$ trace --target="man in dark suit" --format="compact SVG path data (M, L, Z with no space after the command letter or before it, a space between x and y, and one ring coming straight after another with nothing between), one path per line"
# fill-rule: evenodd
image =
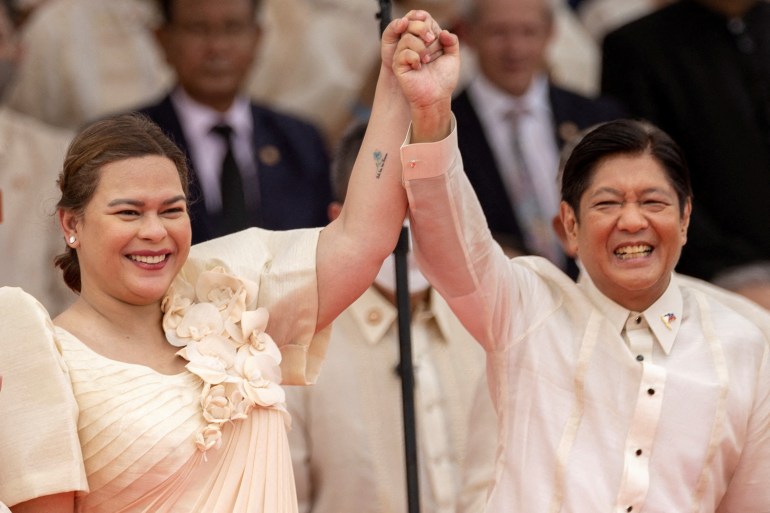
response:
M688 239L677 268L680 272L709 280L726 269L770 259L770 118L770 3L758 0L681 0L608 34L603 45L602 91L622 101L634 116L646 118L667 132L682 147L691 170L694 204Z
M479 72L453 102L453 111L457 120L459 145L467 175L479 198L491 230L509 241L516 240L522 252L541 254L575 276L577 270L573 262L564 255L557 236L551 228L551 220L558 213L559 197L557 178L561 146L583 128L625 115L617 104L606 100L590 99L556 86L547 77L546 52L553 33L553 8L548 0L473 0L463 23L463 34L477 55Z
M321 134L315 127L296 118L253 103L241 91L255 57L260 36L260 28L257 22L258 0L165 0L161 2L163 22L157 31L157 39L177 77L177 86L159 103L137 109L161 126L188 155L193 171L191 216L194 242L203 241L251 226L273 229L289 229L324 225L327 221L326 212L331 199L328 156Z

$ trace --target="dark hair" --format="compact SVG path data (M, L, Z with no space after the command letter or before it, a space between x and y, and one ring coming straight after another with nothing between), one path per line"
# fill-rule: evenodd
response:
M334 200L339 202L344 203L352 170L360 149L362 145L367 126L367 121L357 121L350 125L345 131L336 146L331 163L331 168L330 170Z
M80 217L94 194L99 183L101 169L106 165L127 159L154 155L168 158L173 162L178 172L184 193L188 194L189 190L188 177L189 173L185 154L169 139L155 123L140 114L124 114L94 122L86 126L78 133L69 146L58 182L61 196L56 209L70 210ZM55 265L62 269L64 282L75 292L80 292L81 283L79 263L75 249L67 246L66 251L55 258Z
M561 184L561 199L569 204L578 216L581 197L590 185L595 171L601 162L610 157L621 155L641 155L647 153L660 163L678 197L680 213L683 213L686 202L693 197L689 172L683 152L673 139L660 129L646 121L626 119L621 119L601 124L583 136L579 143L575 146L565 164Z
M166 24L170 24L173 19L173 4L175 0L158 0L158 4L163 23ZM250 0L253 9L252 10L255 16L259 14L262 2L262 0Z

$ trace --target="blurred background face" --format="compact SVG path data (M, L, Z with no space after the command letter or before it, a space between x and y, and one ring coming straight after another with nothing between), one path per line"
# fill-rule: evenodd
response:
M551 37L553 24L547 5L548 0L475 0L477 9L475 19L470 20L468 27L469 44L477 51L479 67L484 74L491 82L504 91L515 96L520 96L526 92L535 74L545 69L546 49Z
M165 52L167 61L176 71L178 82L192 98L199 102L221 111L227 110L243 84L255 58L260 31L256 21L252 0L174 0L171 18L158 32L158 39Z

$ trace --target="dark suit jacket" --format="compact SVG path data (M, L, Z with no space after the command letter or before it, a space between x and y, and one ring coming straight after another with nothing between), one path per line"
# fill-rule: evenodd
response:
M251 221L251 225L268 229L279 230L323 226L328 223L327 208L332 199L328 156L322 137L315 127L298 119L252 103L251 108L254 124L254 152L257 161L260 193L260 212ZM168 95L161 102L137 110L157 123L172 140L187 154L191 169L191 203L190 212L192 224L193 244L223 235L219 228L219 215L208 212L201 195L195 165L190 156L189 145L185 139L180 121Z
M478 115L474 109L465 89L453 101L452 106L457 122L458 141L465 171L479 199L490 229L494 233L509 237L518 248L527 251L523 242L522 230L516 219L513 203L508 194L490 146L487 140ZM625 111L614 102L602 99L590 99L550 84L549 89L549 99L554 116L555 138L560 149L568 138L575 135L578 131L598 123L624 117ZM571 274L576 272L576 268L570 268Z
M690 168L694 194L694 208L687 241L677 271L708 279L721 269L759 259L770 259L770 65L770 3L759 1L745 16L742 23L732 22L692 0L681 0L607 34L603 44L602 91L624 102L632 116L646 118L664 130L682 147Z

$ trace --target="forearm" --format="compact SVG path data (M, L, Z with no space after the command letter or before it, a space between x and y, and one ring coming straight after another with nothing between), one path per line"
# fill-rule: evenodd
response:
M402 149L405 183L409 200L411 223L415 244L415 252L422 270L431 282L448 302L455 313L473 336L489 349L507 329L505 312L511 312L508 275L508 260L492 238L479 203L462 170L462 163L456 143L456 133L452 133L444 142L428 145L418 144L406 146Z
M433 142L444 140L451 134L452 126L451 99L447 98L426 108L412 108L410 113L412 122L410 133L410 144Z
M384 259L394 249L405 215L407 202L401 182L399 149L407 131L410 117L414 123L415 134L419 141L437 141L448 134L451 122L451 93L456 83L459 66L459 49L456 37L441 29L426 11L410 11L406 16L391 22L383 33L381 50L382 62L369 124L353 170L341 215L322 232L319 242L318 261L319 312L317 328L322 328L364 291L372 282Z
M349 182L347 196L340 216L321 232L318 248L319 329L329 323L342 310L365 290L372 281L383 261L393 251L406 213L406 200L401 180L401 168L399 150L409 126L409 108L392 71L383 66L378 81L369 124Z

